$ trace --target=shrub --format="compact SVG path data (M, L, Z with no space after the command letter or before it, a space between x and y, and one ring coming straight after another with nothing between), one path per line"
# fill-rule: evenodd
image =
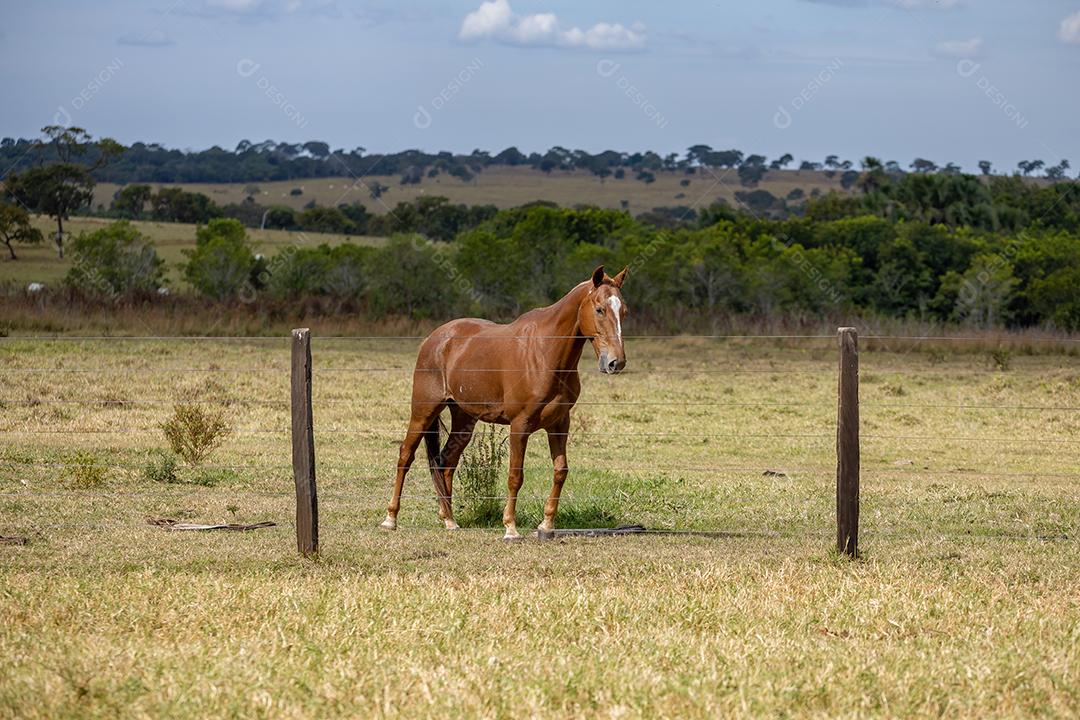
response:
M296 217L296 223L299 228L306 231L344 234L355 232L355 225L341 210L335 207L326 207L316 206L299 213Z
M233 219L216 219L196 231L196 249L183 251L189 260L184 266L184 277L199 293L218 300L224 300L236 296L244 288L251 284L252 273L256 271L256 259L242 223Z
M265 219L265 227L279 229L289 229L296 226L296 218L295 213L291 208L284 206L273 206L266 212Z
M143 478L151 482L170 484L180 483L177 473L178 462L174 454L163 451L156 451L147 462L143 471Z
M1008 348L1002 348L993 349L989 355L990 362L993 368L999 371L1006 372L1011 368L1012 354Z
M484 423L480 425L479 431L475 433L472 441L463 454L455 475L456 512L460 523L464 525L489 525L501 523L502 511L498 490L508 452L508 435L502 428Z
M293 298L320 294L322 287L330 270L329 248L324 245L317 248L288 248L272 258L268 264L269 276L265 285L272 296L280 298Z
M223 443L230 433L230 429L224 417L224 409L207 407L195 402L181 402L174 405L173 415L161 426L166 439L172 451L193 466L201 464L209 455Z
M369 267L369 296L372 308L376 315L398 313L420 318L452 315L460 302L459 284L462 280L448 257L435 248L430 242L418 236L395 236L384 246L373 251Z
M106 469L95 454L85 451L78 451L71 455L66 463L67 476L71 487L78 489L86 489L100 487L106 483Z
M64 279L66 285L87 296L106 296L115 297L148 296L154 294L163 282L163 260L159 258L152 244L127 220L114 223L88 234L80 234L72 244L71 249L74 263Z

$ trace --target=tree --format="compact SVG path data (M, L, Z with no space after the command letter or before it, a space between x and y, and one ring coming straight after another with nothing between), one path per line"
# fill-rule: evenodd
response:
M221 209L207 196L201 193L188 192L179 187L163 188L151 197L151 209L154 219L188 223L205 223L213 218L220 217L222 213Z
M858 185L864 194L870 194L879 190L890 182L885 171L885 167L880 159L872 156L866 156L860 163L864 171L857 179ZM844 181L842 177L842 185Z
M7 192L22 205L57 220L57 231L54 239L60 259L64 258L64 236L63 223L73 211L90 204L93 198L94 181L85 167L70 163L59 163L51 165L32 168L19 175L10 175L7 184Z
M910 166L914 172L925 174L936 172L939 167L933 162L923 158L917 158L911 162Z
M1034 160L1023 160L1018 163L1018 167L1024 176L1028 176L1033 172L1035 172L1044 167L1045 163L1041 160L1036 159Z
M47 141L38 141L37 148L49 147L53 150L61 163L73 163L79 158L90 153L94 160L86 166L89 172L103 167L124 151L124 147L111 138L102 138L95 143L85 129L78 127L67 127L59 125L51 125L43 127L41 132L47 137Z
M986 160L982 160L978 162L978 166L983 175L987 176L991 175L992 165L990 161Z
M693 166L697 166L706 165L709 157L713 152L710 146L702 144L698 144L688 148L686 155L687 162Z
M43 239L42 233L37 229L31 226L29 213L23 208L13 204L0 203L0 238L9 250L11 260L18 259L12 244L19 243L31 245L41 243Z
M1066 172L1070 167L1069 161L1067 159L1063 159L1058 165L1048 167L1046 171L1046 177L1057 182L1066 178Z
M834 170L840 168L840 163L837 155L830 155L825 158L824 163L824 167Z
M142 217L145 207L150 201L153 194L151 186L146 184L132 184L124 187L116 193L111 208L117 216L128 219L138 219Z
M784 168L794 160L793 156L789 153L785 153L770 164L770 169L778 170Z
M34 146L40 153L50 149L58 162L33 168L17 176L9 176L7 192L25 206L55 219L57 223L55 242L61 259L64 255L64 240L63 221L69 218L72 212L92 202L95 182L90 172L103 167L125 149L120 144L108 137L93 143L91 136L82 128L51 125L41 129L47 140L38 140ZM91 161L88 165L76 161L89 154Z

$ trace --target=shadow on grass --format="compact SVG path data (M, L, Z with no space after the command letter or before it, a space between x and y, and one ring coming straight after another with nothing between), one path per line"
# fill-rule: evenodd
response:
M619 522L621 514L617 508L594 501L579 502L567 500L561 503L556 518L556 526L562 528L597 528L612 527ZM503 507L501 501L486 501L482 504L474 503L467 506L455 516L457 521L463 528L501 528ZM543 502L534 500L519 501L517 509L517 523L522 528L535 527L543 520Z

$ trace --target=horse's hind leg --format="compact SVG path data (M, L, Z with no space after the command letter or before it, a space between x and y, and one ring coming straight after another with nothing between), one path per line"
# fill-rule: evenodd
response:
M453 477L461 456L471 439L477 420L470 416L455 405L451 403L450 408L452 418L451 429L445 444L439 455L439 467L443 474L444 482L450 513L449 517L443 517L443 513L440 508L440 515L448 529L454 529L458 527L453 517L452 503L453 487Z
M412 416L404 441L400 448L392 497L387 509L387 515L380 527L387 530L396 530L401 496L405 477L414 459L418 445L431 430L434 422L434 432L438 432L437 418L442 409L443 404L417 402L414 398Z

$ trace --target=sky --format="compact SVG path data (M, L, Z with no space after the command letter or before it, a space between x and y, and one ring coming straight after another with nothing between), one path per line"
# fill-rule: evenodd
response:
M756 0L752 2L671 2L536 0L99 0L95 2L0 0L0 137L35 137L46 124L76 125L127 144L142 140L180 149L233 148L242 140L324 141L337 148L382 152L409 149L495 152L512 145L528 153L560 145L571 149L682 152L694 144L821 161L829 153L855 161L869 154L906 165L917 156L974 170L983 158L1008 171L1022 159L1070 160L1080 168L1080 0Z

